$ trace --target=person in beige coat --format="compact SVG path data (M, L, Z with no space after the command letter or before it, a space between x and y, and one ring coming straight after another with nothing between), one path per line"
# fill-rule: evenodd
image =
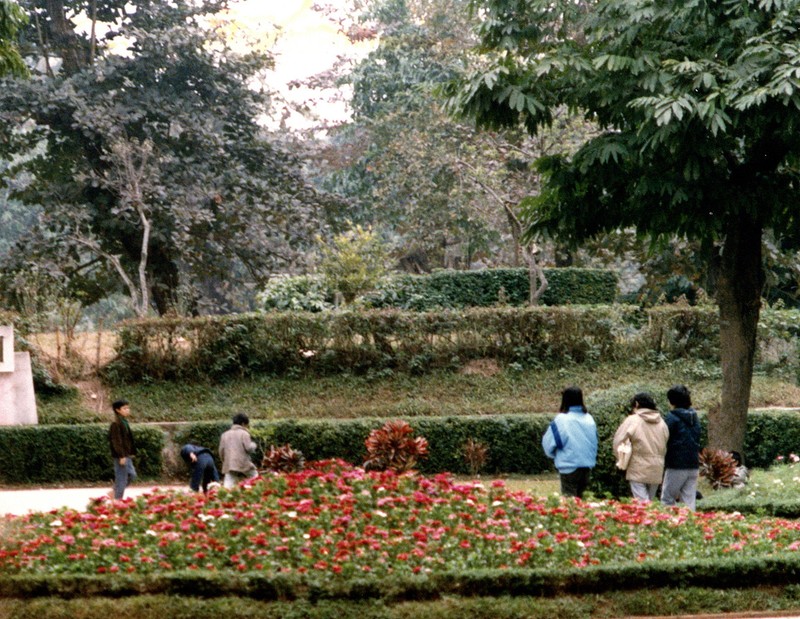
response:
M650 394L646 393L637 393L631 401L631 412L618 428L613 439L613 448L616 455L618 446L628 438L631 442L631 456L626 472L626 478L630 484L632 494L634 498L644 502L649 502L653 500L662 481L669 430Z
M221 435L218 452L222 461L223 484L225 488L233 488L241 481L257 476L258 472L250 456L257 448L248 430L249 424L249 417L243 413L237 413L233 418L232 427Z

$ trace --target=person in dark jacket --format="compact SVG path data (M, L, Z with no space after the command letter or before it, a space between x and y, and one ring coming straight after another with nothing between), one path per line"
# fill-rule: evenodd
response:
M181 449L180 455L190 468L191 473L190 482L190 488L194 491L199 491L202 485L203 492L207 493L210 487L218 486L220 477L211 452L208 448L192 444L186 444Z
M667 415L665 421L669 431L665 460L665 470L662 486L661 501L664 506L675 505L679 499L691 510L695 509L699 471L700 433L700 425L698 415L692 407L690 393L686 385L676 385L669 389L667 397L672 409Z
M114 467L114 482L113 495L115 499L122 499L126 488L137 476L133 463L132 458L137 452L128 419L131 413L129 402L125 400L117 400L112 405L115 417L114 421L110 424L108 436Z

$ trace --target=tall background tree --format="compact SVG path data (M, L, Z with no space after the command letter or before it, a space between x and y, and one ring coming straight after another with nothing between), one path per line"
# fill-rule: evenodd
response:
M258 122L270 103L268 92L250 87L257 76L271 67L268 53L235 53L208 18L227 6L223 0L161 2L104 0L32 0L26 3L30 24L22 51L36 63L35 80L8 78L0 87L0 154L15 163L3 175L12 197L28 205L42 205L39 220L7 258L4 267L6 295L16 300L20 278L33 259L56 266L60 276L90 302L117 288L131 294L140 315L153 308L162 313L180 307L196 312L247 308L247 290L268 278L271 273L301 259L318 228L318 212L324 199L301 176L299 162L279 145Z
M28 72L18 48L18 35L26 23L27 17L20 5L12 0L0 0L0 76L8 74L23 76Z
M348 200L351 206L345 218L356 223L369 224L389 239L399 260L407 269L419 271L437 267L467 268L474 263L497 265L522 264L522 249L515 209L521 198L536 191L538 174L530 165L538 155L571 149L587 126L563 113L549 132L533 137L515 129L492 133L476 131L470 124L448 117L437 89L461 72L476 42L466 0L371 0L360 13L360 30L380 35L375 49L341 78L352 90L353 120L332 134L329 160L321 185Z
M604 0L578 3L531 0L487 0L473 3L481 15L482 64L460 85L451 89L453 106L489 128L521 124L534 135L552 123L554 111L566 105L600 124L603 133L588 141L571 157L546 158L539 165L546 178L541 195L524 203L529 233L544 230L574 243L603 232L630 227L652 237L676 235L698 240L709 258L705 268L718 271L716 298L719 306L723 381L721 409L709 413L709 442L712 447L742 451L751 384L756 331L764 286L762 243L766 232L784 246L795 245L800 227L798 219L798 157L800 153L800 57L795 36L800 26L800 2L793 0L755 3L744 0L717 2L654 2L650 0Z

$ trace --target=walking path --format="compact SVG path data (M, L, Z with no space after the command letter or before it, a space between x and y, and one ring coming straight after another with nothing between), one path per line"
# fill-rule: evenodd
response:
M45 512L63 507L67 507L78 510L85 510L92 499L107 495L110 490L110 486L67 488L5 489L0 489L0 517L7 515L22 515L32 511L41 511ZM156 488L182 490L188 491L188 485L168 485L138 484L129 487L125 493L125 497L135 497L149 492Z

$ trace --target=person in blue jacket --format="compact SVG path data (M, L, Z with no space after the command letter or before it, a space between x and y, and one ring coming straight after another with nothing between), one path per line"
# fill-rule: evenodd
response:
M180 454L182 458L190 468L191 473L190 482L190 488L196 492L200 490L201 485L204 493L207 493L209 489L219 485L219 474L215 464L213 456L210 450L204 447L192 444L186 444L181 449Z
M699 474L699 460L701 428L698 416L692 405L689 389L684 385L674 385L666 394L672 409L667 415L665 421L669 430L669 437L666 450L664 478L662 484L661 503L666 506L675 505L678 500L682 501L690 510L694 510L696 505L697 485Z
M563 390L560 412L552 421L542 439L542 446L546 455L555 461L555 466L560 475L561 495L581 498L590 481L591 470L595 467L598 447L597 428L594 420L585 407L581 389L574 385Z

